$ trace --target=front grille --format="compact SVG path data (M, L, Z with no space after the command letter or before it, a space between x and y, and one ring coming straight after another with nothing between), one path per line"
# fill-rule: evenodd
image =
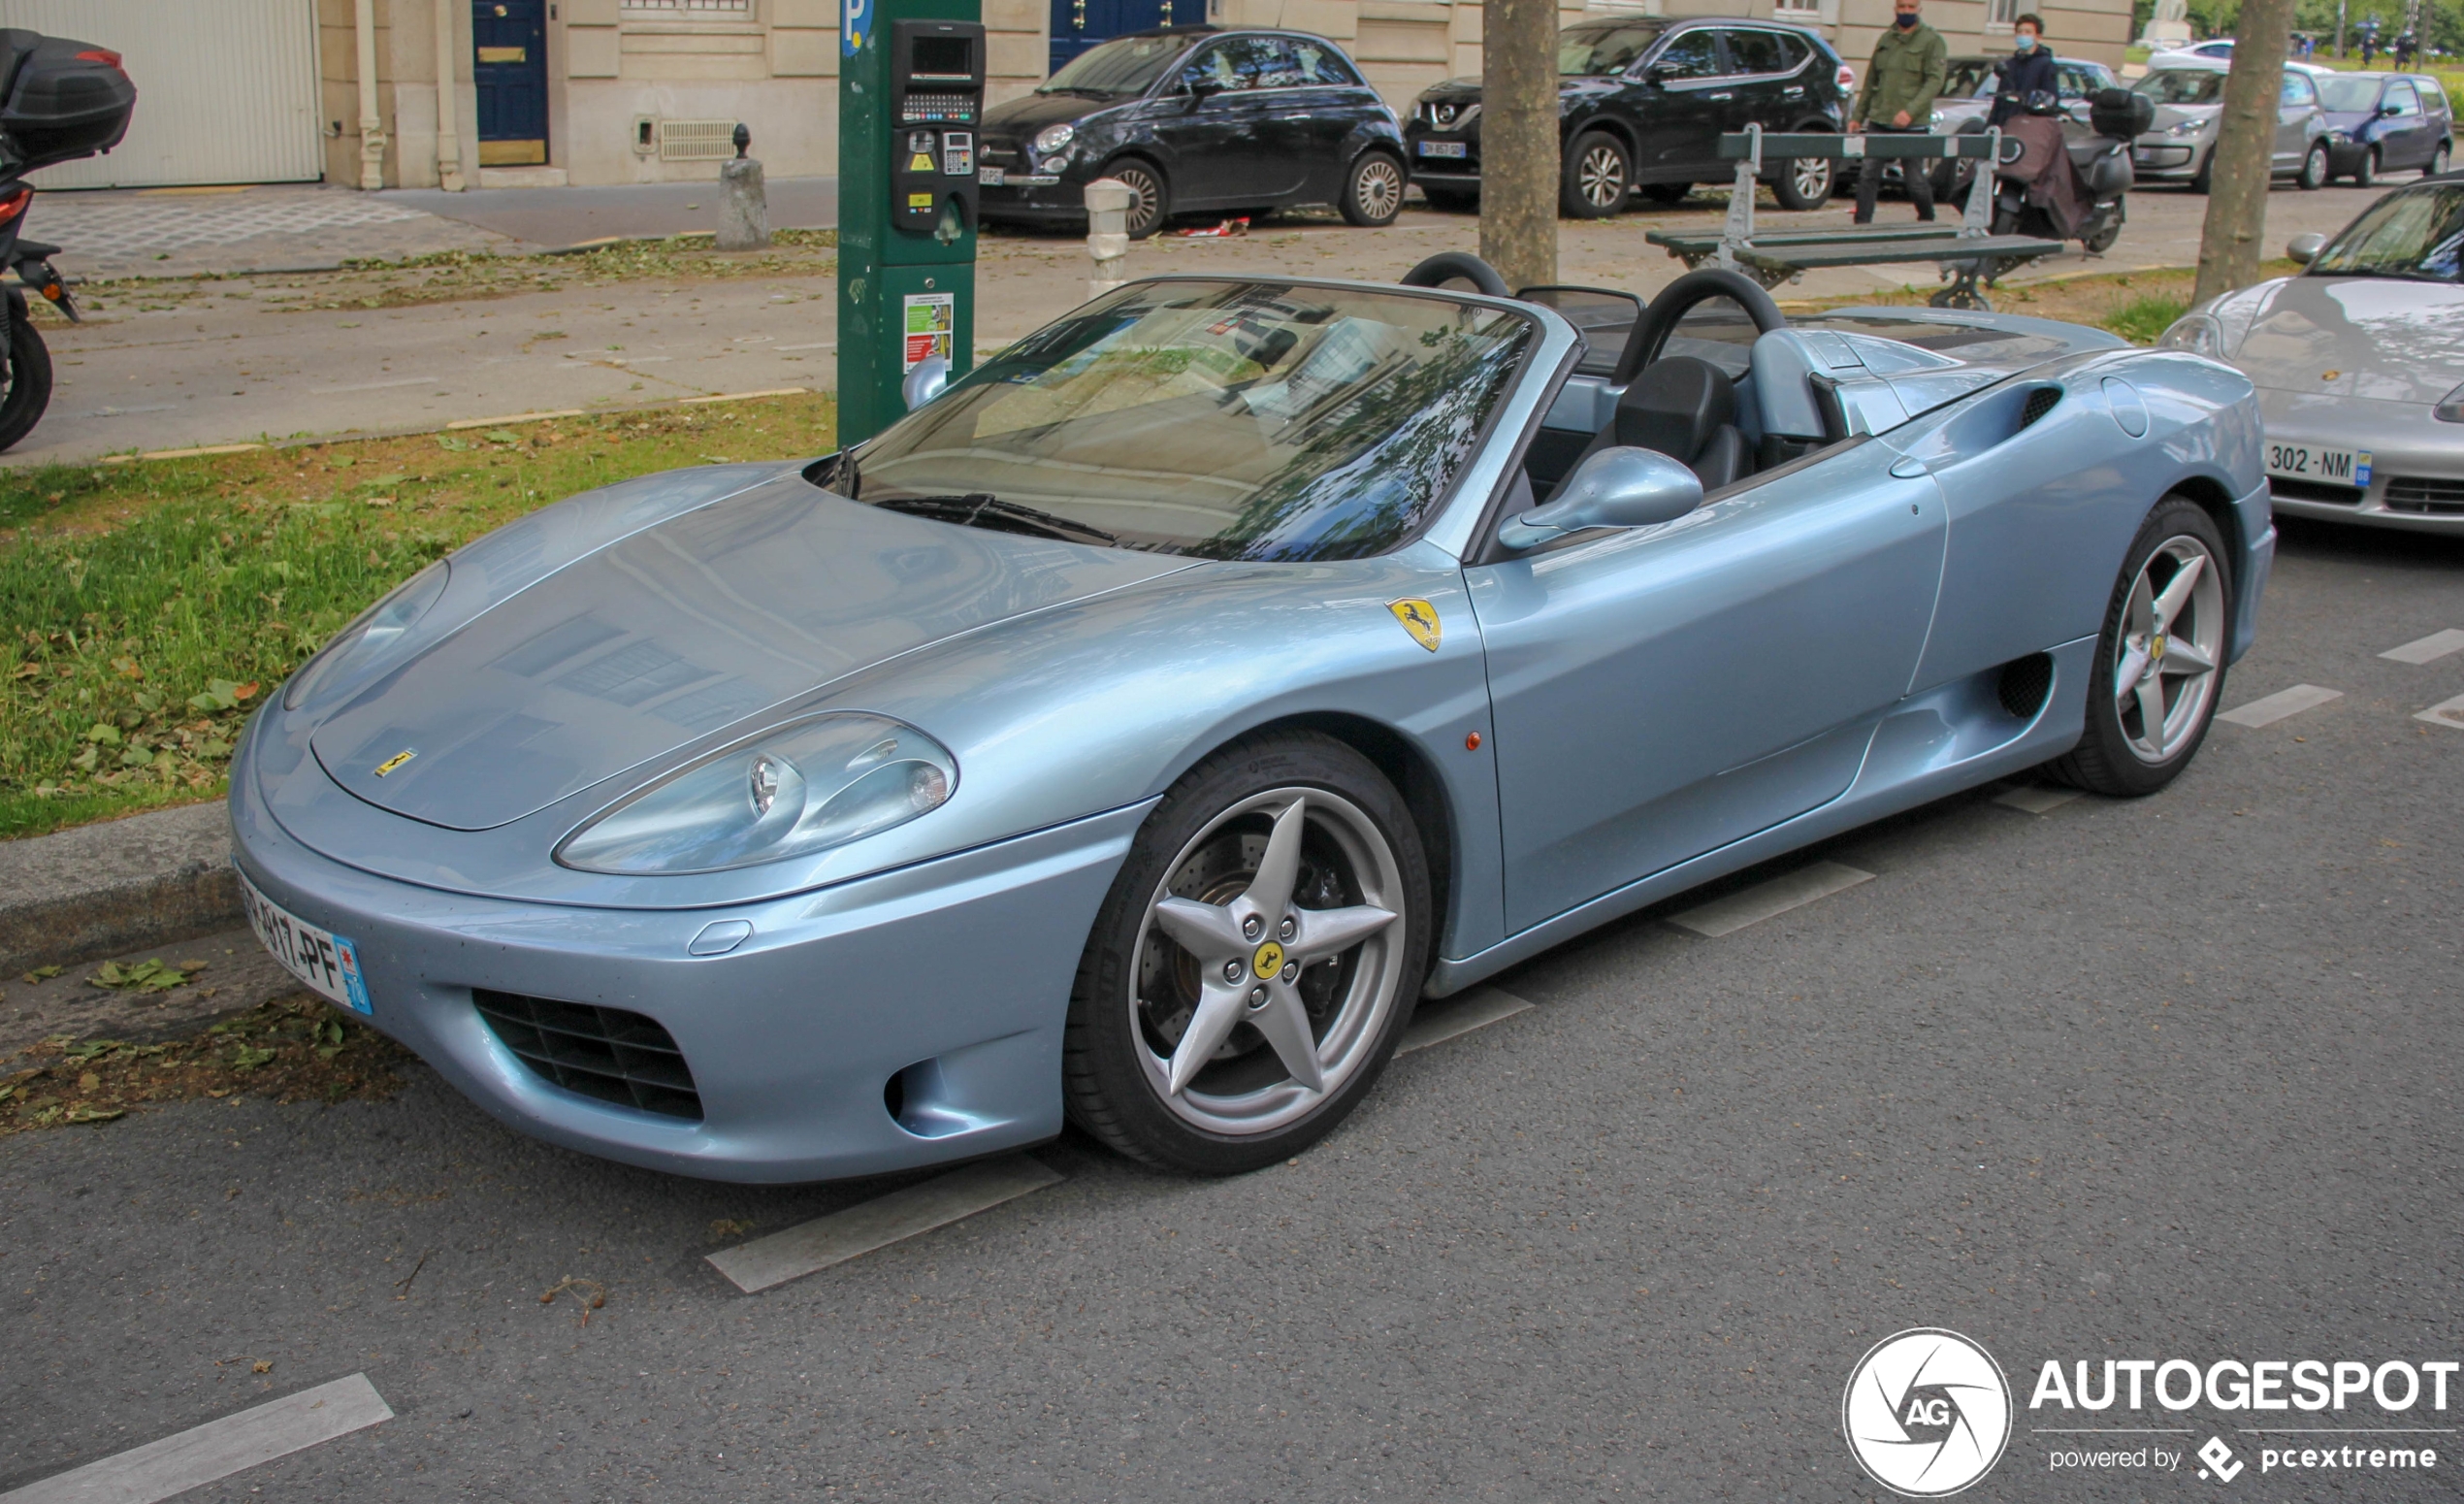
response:
M2397 476L2389 479L2384 497L2385 505L2391 509L2429 514L2464 515L2464 480L2443 478Z
M979 158L995 165L1023 160L1018 142L1010 138L982 134L979 139Z
M2273 496L2282 499L2339 506L2357 507L2366 495L2362 489L2309 480L2271 477L2270 486Z
M474 988L472 997L478 1012L498 1037L539 1076L564 1089L606 1102L674 1118L700 1120L703 1112L693 1076L671 1035L659 1023L634 1012Z

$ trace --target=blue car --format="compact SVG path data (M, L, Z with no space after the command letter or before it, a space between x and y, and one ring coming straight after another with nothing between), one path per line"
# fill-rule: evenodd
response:
M321 650L254 720L231 775L236 853L259 933L305 981L404 1043L503 1122L562 1145L690 1176L782 1183L893 1171L1048 1140L1069 1121L1131 1158L1183 1172L1234 1173L1291 1156L1326 1133L1370 1092L1417 1005L1693 885L1958 790L2036 768L2111 796L2154 793L2197 754L2229 665L2248 648L2274 541L2253 386L2226 365L2028 317L1905 309L1848 310L1792 321L1746 278L1704 269L1642 306L1615 291L1463 289L1275 278L1176 277L1131 282L1014 345L865 443L815 461L683 470L579 495L481 539L404 584Z

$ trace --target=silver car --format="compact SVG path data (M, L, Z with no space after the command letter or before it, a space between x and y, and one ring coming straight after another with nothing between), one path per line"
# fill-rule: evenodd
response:
M2227 70L2219 67L2154 70L2132 85L2134 91L2152 99L2156 107L2153 126L2134 143L2132 163L2137 183L2181 183L2201 194L2209 188ZM2273 176L2291 179L2306 190L2320 187L2328 180L2330 160L2329 127L2313 76L2303 68L2287 67L2283 76L2272 162Z
M2228 362L2244 372L2258 389L2277 512L2419 531L2464 533L2464 180L2448 177L2406 186L2380 199L2334 238L2300 236L2286 249L2309 270L2224 295L2185 315L2158 342Z

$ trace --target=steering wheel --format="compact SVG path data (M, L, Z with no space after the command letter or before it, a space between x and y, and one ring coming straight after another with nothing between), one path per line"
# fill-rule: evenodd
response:
M1739 273L1718 268L1705 268L1687 273L1670 283L1650 304L1629 337L1610 382L1621 387L1631 382L1638 372L1660 356L1682 317L1697 306L1716 298L1730 298L1744 310L1760 334L1786 327L1787 318L1765 288Z
M1488 296L1502 298L1510 297L1510 291L1501 275L1485 261L1468 252L1444 251L1428 257L1405 274L1399 282L1406 287L1438 288L1458 280L1470 282L1474 291Z

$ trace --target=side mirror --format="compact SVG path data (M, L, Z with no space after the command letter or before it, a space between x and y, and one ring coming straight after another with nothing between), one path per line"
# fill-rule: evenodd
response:
M951 364L945 357L931 356L919 363L902 380L901 395L909 411L914 411L938 397L949 385Z
M1509 549L1525 550L1586 528L1642 528L1673 520L1698 508L1705 493L1696 473L1665 453L1642 448L1616 446L1594 452L1564 483L1556 499L1503 524L1499 540Z
M2401 107L2392 103L2384 103L2380 106L2378 113L2381 117L2396 117L2402 114Z
M2293 237L2286 245L2286 254L2290 258L2306 266L2312 263L2324 248L2327 239L2322 233L2310 232Z
M1224 91L1223 85L1213 78L1201 77L1189 80L1186 87L1192 107L1204 104L1210 98Z

